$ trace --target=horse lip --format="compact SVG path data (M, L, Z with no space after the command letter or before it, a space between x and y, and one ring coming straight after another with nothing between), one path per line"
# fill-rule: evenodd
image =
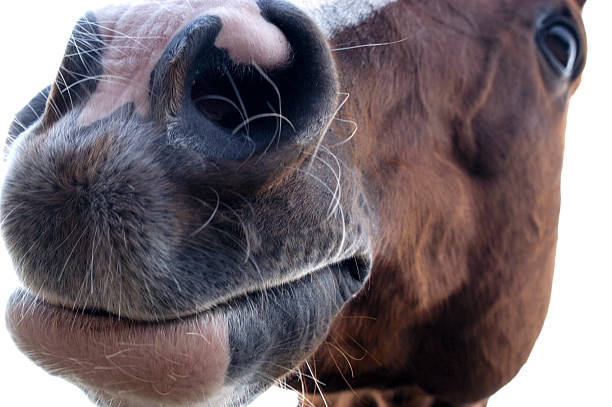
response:
M301 279L306 276L315 274L324 268L338 266L354 258L350 257L340 261L334 261L322 266L313 268L309 271L295 274L290 277L273 282L265 282L261 285L242 290L232 292L225 296L218 298L195 309L176 316L162 318L158 317L144 318L116 314L103 309L85 307L81 308L54 299L48 298L44 295L34 296L27 289L19 288L10 296L7 308L7 319L9 310L20 305L18 303L42 306L60 309L74 314L77 319L79 315L100 318L106 318L119 322L162 326L166 324L170 324L197 317L208 313L212 313L230 305L234 302L258 293L264 293L275 288L296 283ZM346 278L357 280L361 283L368 277L354 275L354 270L342 270Z
M274 316L267 323L290 314L297 318L301 315L301 307L296 307L290 312L283 305L273 301L267 302L268 290L296 293L303 298L310 298L312 289L317 291L322 281L327 281L324 287L333 287L337 295L326 295L319 301L311 302L312 307L331 319L365 282L355 276L351 267L347 267L344 261L332 263L307 273L300 278L262 290L245 293L188 316L160 321L138 321L98 311L74 311L68 307L51 304L22 289L16 290L10 298L6 313L6 325L18 347L38 365L52 374L58 375L84 388L95 397L113 397L124 392L124 388L108 388L107 383L119 383L131 392L135 388L139 389L127 403L136 406L158 406L145 400L158 400L162 393L165 400L174 397L168 405L185 405L197 400L219 397L227 392L227 379L235 374L233 364L248 363L249 359L234 359L233 349L248 349L248 345L242 344L243 338L234 336L235 327L252 319L248 326L256 326L261 314L253 315L249 304L263 304ZM281 329L277 334L273 341L284 340L286 332ZM314 286L301 284L306 280L317 281ZM127 371L117 370L117 365L127 366ZM327 327L322 327L317 335L323 335ZM349 258L348 263L361 264ZM256 327L249 335L257 335ZM241 309L248 310L244 316ZM300 287L310 287L303 291Z
M113 318L95 313L82 313L45 302L22 290L17 290L11 295L6 312L6 325L18 347L36 363L51 374L58 375L87 389L96 397L106 395L112 397L130 391L129 405L152 405L145 401L156 399L161 394L174 405L201 398L203 394L211 397L221 391L231 359L227 321L222 315L211 313L190 318L160 323L152 323Z
M199 308L192 312L177 317L178 319L196 316L207 312L211 312L222 309L225 307L231 307L232 303L262 293L284 286L290 286L297 283L305 277L311 275L315 275L323 269L337 266L343 276L344 279L353 280L358 284L362 284L369 275L369 269L367 275L361 275L352 268L346 268L345 263L355 260L356 268L362 267L361 259L357 260L352 256L339 261L332 261L324 265L305 269L306 271L295 273L288 277L271 282L263 282L261 286L256 286L243 290L231 292L229 295L216 299L215 302ZM165 321L171 321L175 319L169 319ZM158 322L165 322L163 320Z

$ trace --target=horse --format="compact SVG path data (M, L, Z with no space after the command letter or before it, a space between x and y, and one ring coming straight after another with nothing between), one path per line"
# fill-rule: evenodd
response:
M37 95L13 120L6 145L7 170L0 200L2 234L23 286L11 296L6 323L18 347L41 367L79 386L100 406L229 406L245 404L278 380L300 391L304 407L485 406L490 395L511 380L527 359L544 321L550 296L557 233L564 130L568 100L577 87L586 56L585 34L580 15L585 0L430 0L297 1L254 0L148 0L136 4L111 6L86 14L76 24L54 83Z

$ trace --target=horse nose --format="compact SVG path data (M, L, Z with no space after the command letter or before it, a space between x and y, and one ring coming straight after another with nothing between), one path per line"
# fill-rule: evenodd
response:
M192 21L173 38L151 74L151 111L157 121L165 122L169 141L202 153L209 158L225 160L242 160L281 148L313 145L330 121L336 104L337 92L336 75L331 55L325 40L313 23L300 12L291 6L275 2L259 2L261 14L269 24L246 26L230 14L201 16Z

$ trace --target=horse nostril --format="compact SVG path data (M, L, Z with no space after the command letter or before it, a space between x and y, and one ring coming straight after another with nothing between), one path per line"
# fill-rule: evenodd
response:
M195 103L197 110L210 120L218 123L226 128L231 129L239 125L245 116L240 106L241 100L237 100L240 93L237 88L235 92L231 86L231 77L229 73L225 72L214 77L210 76L208 78L201 76L194 81L191 91L191 100Z
M273 73L267 73L257 66L243 66L232 71L228 67L224 66L211 73L196 75L190 91L191 99L198 111L207 119L216 123L230 132L232 136L243 137L256 144L267 143L274 139L278 140L283 133L285 137L292 137L283 130L283 125L289 127L291 133L296 134L290 119L283 115L282 106L283 96L275 82L279 82L279 77Z
M200 112L206 117L212 121L220 123L223 127L232 128L239 125L244 116L231 90L226 87L220 79L212 82L203 81L194 85L191 92L191 98Z
M330 121L336 107L337 93L336 72L327 42L315 25L301 12L289 5L261 2L261 15L283 39L278 45L255 46L255 50L266 55L254 54L248 47L251 41L243 38L240 29L230 30L224 25L227 21L212 15L198 17L176 34L153 70L150 83L152 112L157 121L166 125L169 143L201 153L208 158L226 162L242 161L276 150L289 149L297 155L316 143ZM286 155L283 160L287 162L293 160ZM258 32L260 27L250 29Z

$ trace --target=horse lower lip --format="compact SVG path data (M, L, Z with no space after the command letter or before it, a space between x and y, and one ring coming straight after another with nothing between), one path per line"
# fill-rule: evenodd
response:
M47 371L111 397L117 394L126 394L132 405L147 405L146 400L158 399L161 394L166 401L180 403L216 394L223 385L230 360L227 322L223 317L213 313L206 313L185 319L155 324L130 321L106 316L78 313L40 301L21 291L17 291L12 297L7 308L7 325L17 345L37 363Z

